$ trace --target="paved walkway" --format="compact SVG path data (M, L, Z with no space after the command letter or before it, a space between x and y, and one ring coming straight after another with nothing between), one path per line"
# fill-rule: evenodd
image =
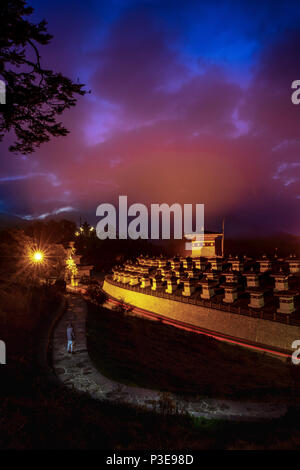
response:
M149 409L159 409L160 393L152 390L124 385L111 380L103 376L94 366L88 354L86 342L86 303L81 297L74 295L68 295L68 308L55 327L53 335L53 364L55 372L59 379L67 386L89 394L96 399L121 402L145 407ZM277 418L285 414L287 407L281 404L244 402L206 398L196 402L188 402L171 394L179 409L183 409L193 416L218 419L249 421ZM69 320L73 323L76 334L76 352L72 355L66 352L66 327Z

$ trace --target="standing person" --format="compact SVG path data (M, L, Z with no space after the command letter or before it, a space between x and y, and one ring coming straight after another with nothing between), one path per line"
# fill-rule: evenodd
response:
M69 322L67 328L67 338L68 342L67 347L67 352L73 354L73 347L75 338L75 334L73 326L71 322Z

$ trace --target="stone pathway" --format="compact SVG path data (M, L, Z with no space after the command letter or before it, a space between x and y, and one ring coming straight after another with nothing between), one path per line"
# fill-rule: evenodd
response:
M102 375L94 366L88 354L86 342L86 303L81 297L74 295L68 295L68 308L55 327L53 334L53 364L55 372L59 379L67 386L80 391L89 393L92 398L104 400L121 402L158 410L161 397L160 392L142 388L128 386L111 380ZM269 403L240 402L205 398L197 402L187 401L177 397L173 394L169 394L178 407L193 416L208 418L247 421L277 418L284 415L287 409L286 405L281 404ZM75 353L71 355L66 352L66 329L68 321L72 321L76 335Z

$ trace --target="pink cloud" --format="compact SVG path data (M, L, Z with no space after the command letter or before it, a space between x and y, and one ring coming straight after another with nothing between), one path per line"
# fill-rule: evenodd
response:
M95 70L91 80L92 95L81 99L77 107L64 115L64 121L72 133L65 138L54 140L40 149L28 162L19 160L19 164L9 156L4 157L5 169L13 174L32 171L33 160L35 172L54 174L62 184L56 187L44 179L16 183L19 193L33 210L40 209L51 211L51 199L54 207L58 207L55 201L66 202L65 192L69 192L67 204L88 211L95 211L98 204L117 199L119 194L127 194L132 202L205 203L208 214L214 217L239 214L242 220L257 218L270 225L292 231L298 230L295 211L299 204L299 167L292 164L299 162L300 142L299 138L300 108L291 104L291 81L300 78L300 63L297 58L298 37L292 36L280 43L269 45L260 56L249 86L245 87L233 82L223 68L214 66L205 61L201 74L192 73L182 62L180 54L173 48L171 38L150 17L133 15L124 16L112 28L101 48L89 56ZM241 133L239 122L245 124ZM177 87L167 87L172 81Z

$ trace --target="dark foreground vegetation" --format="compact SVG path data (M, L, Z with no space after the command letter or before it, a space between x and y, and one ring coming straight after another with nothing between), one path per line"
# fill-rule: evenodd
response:
M296 396L298 392L295 374L296 366L292 366L290 362L284 362L275 358L239 347L220 342L202 335L184 331L157 321L150 321L128 314L121 310L112 311L90 302L88 321L88 345L90 356L105 375L128 384L142 386L189 396L201 396L268 401L281 400L288 401Z

